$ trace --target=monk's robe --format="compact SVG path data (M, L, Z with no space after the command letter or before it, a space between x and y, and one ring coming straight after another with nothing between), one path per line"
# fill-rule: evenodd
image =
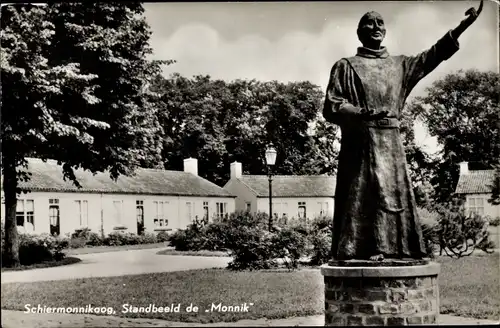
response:
M353 259L368 259L371 255L382 254L387 258L410 258L417 259L425 257L426 253L414 195L408 172L405 153L399 129L399 121L405 101L416 84L442 62L450 58L460 47L454 38L448 33L428 50L414 56L390 56L385 48L376 50L360 47L356 56L341 59L333 65L327 90L323 113L326 120L340 126L342 135L336 186L332 252L334 259L342 260ZM388 111L387 118L371 121L361 119L359 110Z

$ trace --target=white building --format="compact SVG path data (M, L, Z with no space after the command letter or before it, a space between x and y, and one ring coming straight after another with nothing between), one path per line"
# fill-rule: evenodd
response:
M20 187L30 189L30 193L19 195L16 214L18 226L22 226L36 233L50 233L65 234L86 227L97 233L106 234L116 230L139 233L145 230L151 232L155 231L183 229L195 218L222 216L234 211L235 197L226 190L198 176L197 159L189 158L184 161L184 172L153 169L138 169L133 177L121 176L114 182L106 172L94 175L90 172L79 169L74 172L82 188L78 189L72 182L63 180L62 167L52 160L45 162L38 159L28 159L28 171L32 173L30 181L22 183ZM2 208L2 222L6 209ZM2 204L4 200L2 192Z
M474 213L486 216L490 216L491 218L500 217L500 205L494 205L488 202L491 197L492 189L492 185L494 181L494 170L469 170L467 161L460 163L460 173L459 180L456 187L456 193L465 197L465 207L468 213Z
M324 215L333 217L336 180L333 176L293 176L277 175L272 177L272 201L273 215L276 219L280 219L285 216L288 218L304 218L312 219L320 215ZM231 173L230 180L225 184L224 188L234 195L236 195L235 204L235 210L247 210L251 212L260 212L269 213L269 183L267 175L242 175L242 164L238 162L233 162L230 166Z

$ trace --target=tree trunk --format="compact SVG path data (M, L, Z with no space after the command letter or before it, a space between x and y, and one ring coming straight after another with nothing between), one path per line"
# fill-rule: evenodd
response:
M15 162L7 160L3 157L3 171L4 175L3 180L3 188L5 196L5 238L3 260L3 267L13 267L20 266L18 236L17 229L16 216L17 196L16 192L17 186L17 182Z

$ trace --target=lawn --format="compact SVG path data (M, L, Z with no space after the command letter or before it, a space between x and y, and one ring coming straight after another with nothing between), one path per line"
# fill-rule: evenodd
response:
M101 278L95 278L50 282L22 283L2 284L2 308L8 309L23 310L25 304L60 307L81 307L90 304L101 307L113 307L117 316L126 317L158 318L173 321L195 322L199 323L231 321L266 317L271 319L318 314L323 314L323 278L318 270L302 270L293 272L279 271L233 272L223 269L192 270L190 271ZM488 256L476 256L455 260L444 258L438 260L443 264L440 277L441 309L443 313L479 318L498 320L500 312L499 258L496 254ZM123 303L139 306L147 306L151 304L163 307L181 303L181 313L154 313L142 314L121 312ZM254 304L249 306L249 311L241 313L205 312L212 303L218 304L227 305ZM199 307L199 313L186 313L185 308L191 303Z
M174 249L165 249L158 252L156 253L159 255L172 255L193 256L199 256L220 257L225 257L230 256L229 252L217 251L208 251L204 250L196 251L178 251Z
M21 271L35 269L54 267L73 264L80 262L81 262L81 260L77 258L73 257L65 257L65 258L59 261L54 260L52 261L46 261L44 262L31 265L22 265L18 267L3 267L1 268L1 272L15 271Z
M92 246L84 247L80 248L68 249L64 251L66 255L76 255L96 253L101 253L121 251L131 250L146 249L163 248L169 243L156 243L152 244L143 244L131 245L109 246Z

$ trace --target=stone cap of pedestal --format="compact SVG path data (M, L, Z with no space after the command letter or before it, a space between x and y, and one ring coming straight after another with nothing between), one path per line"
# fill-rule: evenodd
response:
M408 277L431 276L438 275L440 271L440 264L434 262L430 262L422 265L396 266L334 266L327 264L321 266L321 272L323 276L332 277L376 277L380 278L401 277Z

